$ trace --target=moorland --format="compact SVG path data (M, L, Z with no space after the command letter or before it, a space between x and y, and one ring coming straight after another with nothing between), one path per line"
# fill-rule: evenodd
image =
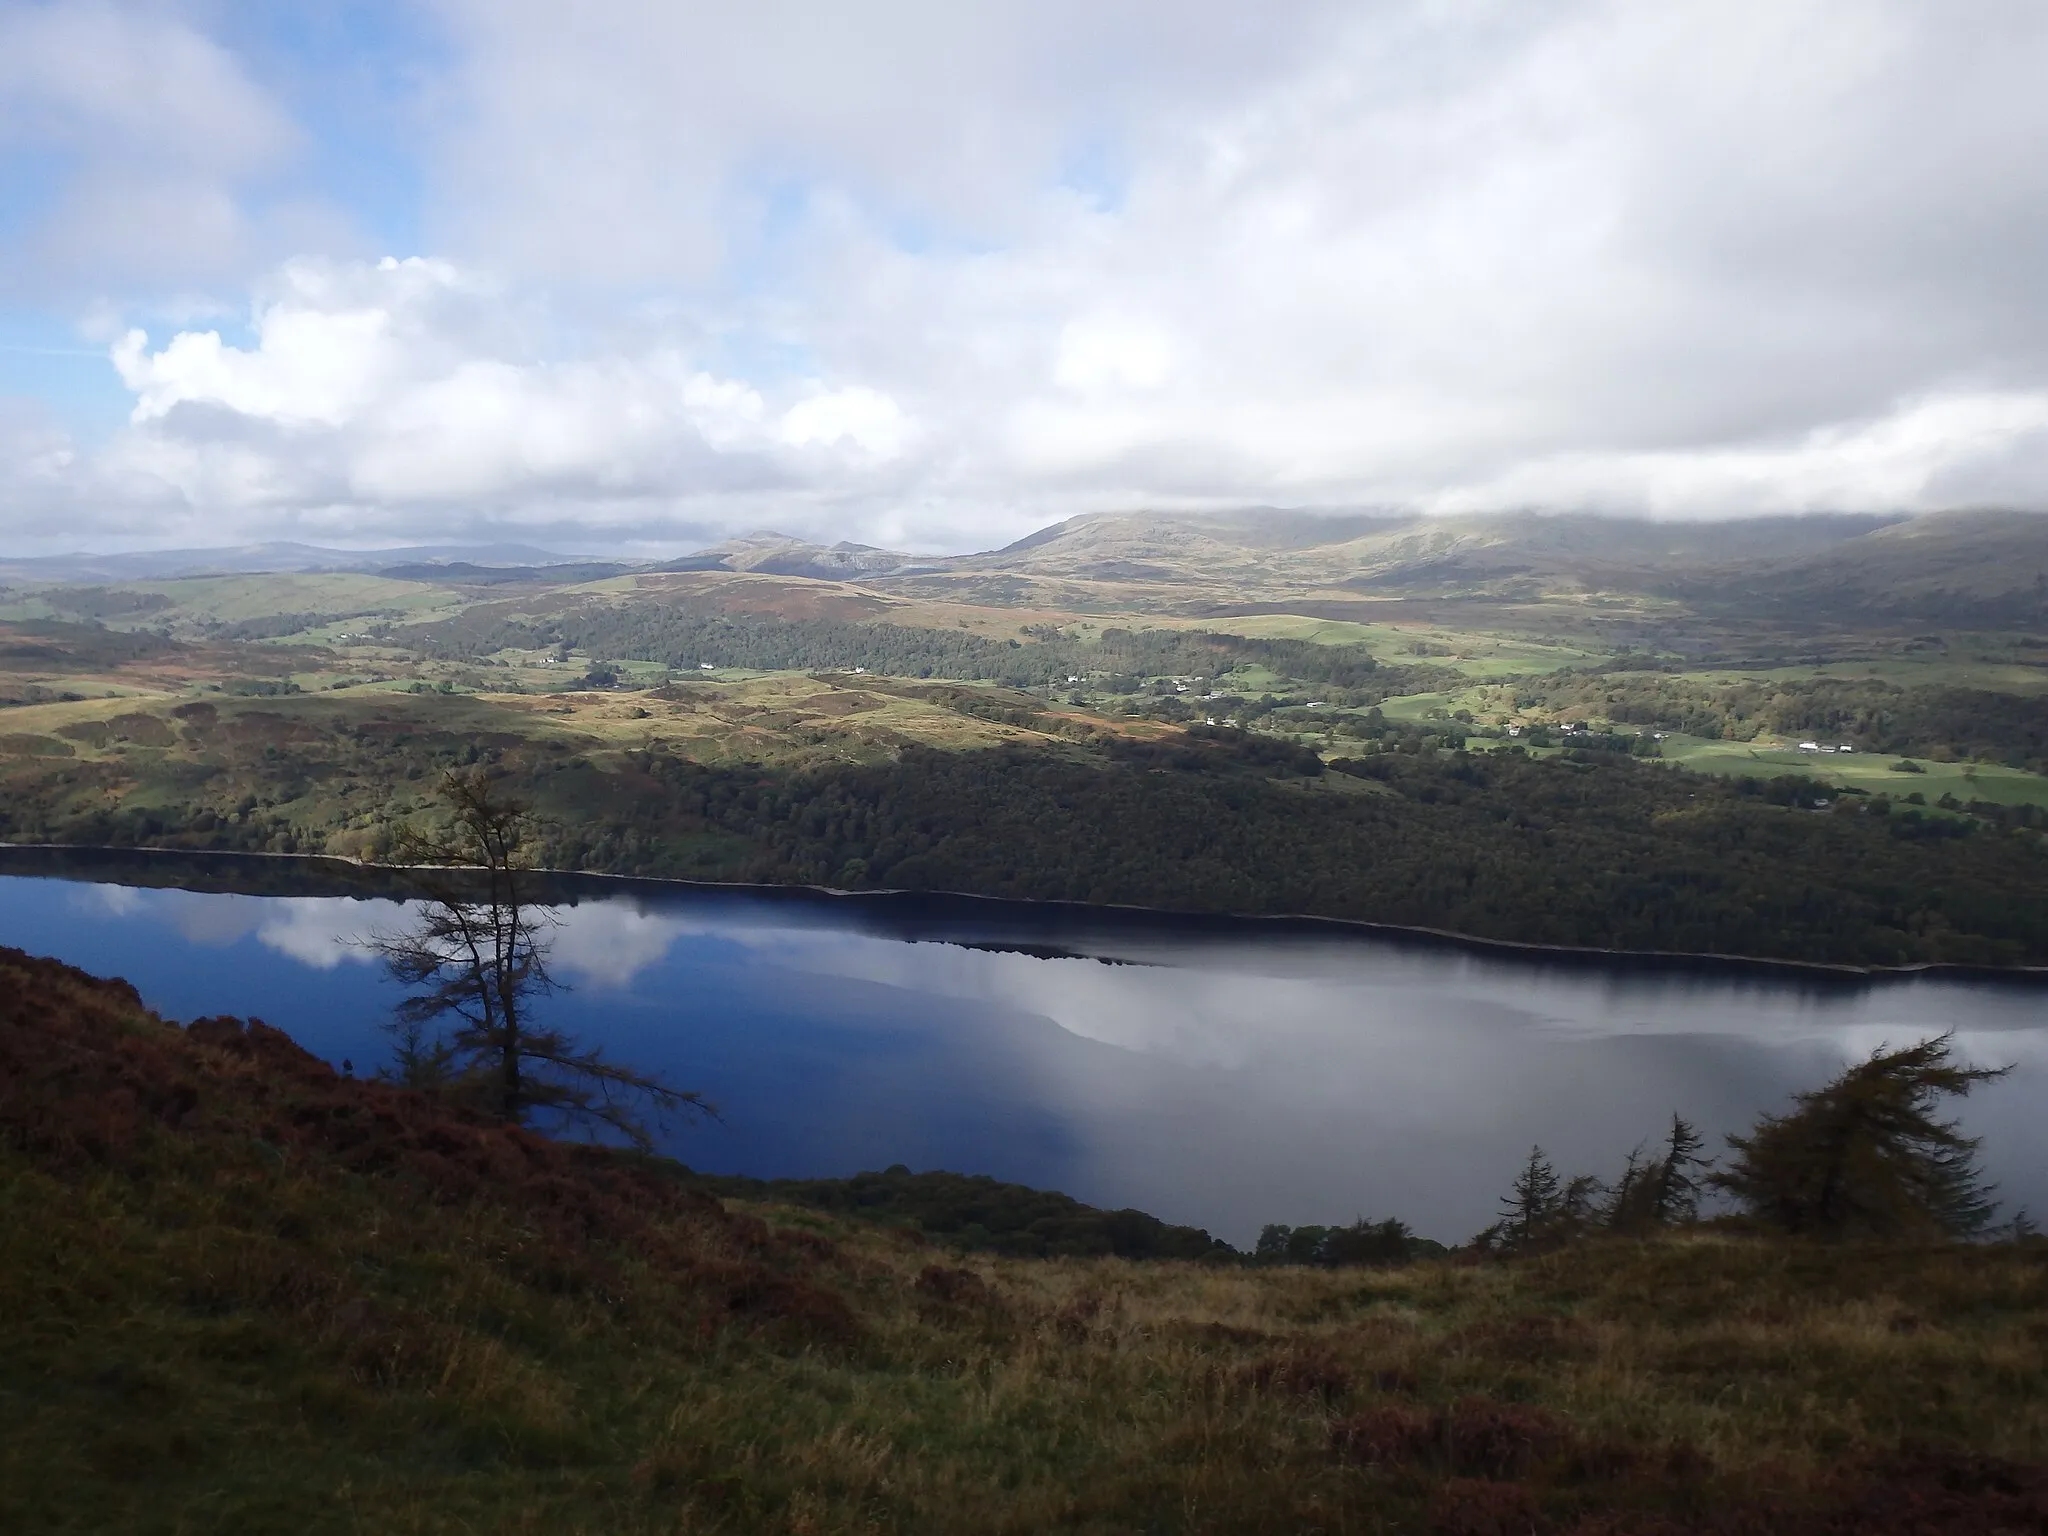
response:
M395 827L430 810L441 769L490 765L542 816L542 861L557 868L690 879L940 890L1238 913L1304 913L1536 944L1723 954L1856 966L2048 964L2048 521L2015 512L1657 524L1586 517L1416 519L1254 513L1080 517L988 554L933 559L759 534L667 563L550 560L540 551L345 554L286 548L0 565L0 839L386 857Z

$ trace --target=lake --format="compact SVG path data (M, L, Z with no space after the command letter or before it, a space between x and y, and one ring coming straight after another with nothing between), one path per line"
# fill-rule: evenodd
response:
M1613 1173L1637 1142L1654 1142L1677 1110L1718 1141L1877 1046L1951 1029L1969 1060L2019 1068L1962 1106L2007 1205L2048 1211L2048 987L2025 981L1940 975L1865 980L1743 968L1547 960L1318 925L1199 919L939 897L843 899L586 880L563 881L550 963L564 986L543 1015L623 1061L706 1093L724 1119L675 1129L664 1147L697 1169L765 1176L834 1176L895 1164L978 1172L1202 1227L1245 1247L1265 1222L1328 1223L1398 1215L1426 1235L1457 1242L1483 1227L1531 1143L1541 1143L1564 1172ZM405 907L311 864L165 856L70 860L71 878L7 872L41 865L0 856L0 942L129 980L167 1018L226 1013L265 1018L318 1055L368 1074L390 1053L383 1025L398 995L360 938L405 923Z

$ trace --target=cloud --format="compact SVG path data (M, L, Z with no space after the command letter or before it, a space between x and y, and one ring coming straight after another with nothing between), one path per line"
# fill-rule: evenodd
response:
M158 346L132 328L111 349L112 362L135 399L130 431L111 446L106 459L158 481L190 508L252 520L290 518L296 527L353 532L487 506L513 518L558 500L619 510L641 501L656 520L694 497L790 491L888 464L915 436L915 425L890 397L870 387L829 388L808 380L780 404L746 383L705 372L674 346L554 360L537 355L551 320L545 308L445 261L385 259L376 263L290 262L268 281L250 316L251 344L238 347L216 331L180 331Z
M162 297L221 279L238 280L302 243L346 240L346 219L319 198L292 191L277 181L305 145L302 130L230 51L164 7L81 2L14 5L0 12L0 159L14 184L0 222L0 295L15 300L89 301L111 285Z
M1677 515L2048 501L2048 315L2036 293L2048 253L2047 12L2022 0L1979 0L1966 27L1901 0L1795 0L1774 4L1394 0L1373 6L1124 0L727 7L444 0L447 53L427 87L419 142L431 259L355 261L332 239L254 279L247 335L190 323L112 350L135 411L126 431L96 447L21 426L22 527L55 538L81 515L164 541L194 527L326 537L453 536L507 526L575 545L676 542L755 525L925 548L988 547L1071 511L1133 505L1404 503L1428 509L1586 506ZM253 182L292 164L294 129L215 45L184 31L177 80L216 82L225 128L181 94L168 104L161 188L197 165L245 225ZM130 143L122 90L76 87L22 132ZM78 36L157 16L60 6Z

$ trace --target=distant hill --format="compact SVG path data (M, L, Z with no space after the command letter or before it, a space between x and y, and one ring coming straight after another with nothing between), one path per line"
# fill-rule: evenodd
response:
M683 560L665 563L661 569L670 571L716 569L832 580L856 580L871 576L899 574L910 570L943 568L950 563L947 559L915 556L848 542L824 546L772 531L757 531L713 546Z
M465 560L411 562L379 569L373 573L387 579L457 586L498 586L546 583L560 585L595 581L646 568L638 563L574 561L542 565L487 565Z
M290 541L225 547L121 553L108 555L78 554L21 559L0 559L0 582L51 584L133 581L208 574L297 573L333 571L373 571L399 565L465 561L481 566L549 565L562 563L571 558L523 544L413 546L372 550L339 550Z
M717 572L858 584L901 595L994 604L1133 611L1221 612L1225 604L1319 603L1325 607L1389 598L1513 601L1615 597L1671 602L1713 616L1807 623L1920 623L1944 627L2048 626L2048 514L1983 510L1922 515L1826 514L1661 522L1590 514L1494 514L1436 518L1372 510L1326 514L1251 508L1221 513L1093 513L1054 524L1000 549L955 556L918 555L848 542L825 545L768 529L732 538L678 560L636 562L575 559L522 545L440 546L374 551L342 551L295 544L0 562L0 582L43 584L138 581L178 574L347 571L457 586L566 585L626 574Z
M1824 613L1844 618L1918 622L1939 627L2048 627L2048 514L2005 511L1953 512L1894 522L1855 539L1779 562L1746 561L1673 574L1661 588L1706 610L1731 609L1779 616Z
M1391 593L1494 586L1506 582L1581 590L1615 587L1641 591L1646 577L1748 560L1776 562L1825 555L1901 520L1875 516L1789 516L1709 522L1661 522L1580 514L1443 517L1347 515L1321 519L1273 511L1215 515L1144 513L1094 515L1072 519L1001 550L950 562L957 567L1044 576L1165 581L1227 578Z
M1382 511L1321 515L1266 508L1224 513L1103 512L1064 520L997 550L947 557L919 556L848 543L825 546L771 531L729 540L662 569L715 569L887 584L919 577L955 581L1002 576L1048 581L1264 589L1351 591L1375 595L1512 588L1547 591L1656 591L1689 572L1720 581L1732 565L1822 561L1891 527L1933 525L1942 520L1873 515L1815 515L1666 523L1586 514L1426 517Z

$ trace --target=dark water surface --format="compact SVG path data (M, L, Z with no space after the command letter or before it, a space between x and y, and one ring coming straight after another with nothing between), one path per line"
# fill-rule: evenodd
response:
M943 899L850 902L580 881L559 911L551 964L568 989L545 1002L546 1016L627 1062L707 1093L726 1117L672 1135L668 1149L696 1168L770 1176L845 1174L895 1163L985 1173L1201 1226L1243 1246L1266 1221L1327 1223L1397 1214L1430 1236L1458 1241L1492 1220L1496 1197L1534 1141L1566 1170L1608 1173L1679 1110L1717 1139L1873 1048L1953 1028L1967 1058L2019 1069L1963 1107L2008 1205L2048 1211L2048 987L1950 976L1859 981L1784 973L1545 962L1341 931ZM130 980L168 1018L223 1012L264 1017L322 1056L370 1071L389 1051L380 1027L398 994L355 938L406 920L396 901L327 894L258 896L151 886L234 884L231 865L171 858L99 868L97 881L0 874L0 942ZM243 883L290 888L274 863Z

